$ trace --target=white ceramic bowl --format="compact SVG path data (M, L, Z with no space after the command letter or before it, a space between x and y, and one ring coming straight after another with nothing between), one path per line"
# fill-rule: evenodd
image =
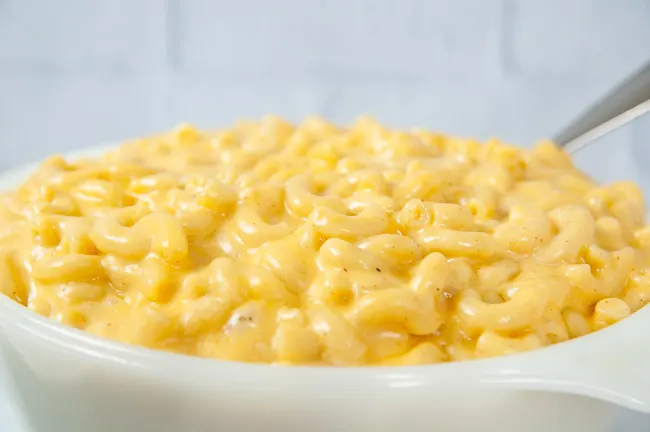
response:
M493 359L415 367L353 368L282 367L218 361L160 352L110 341L61 325L33 313L0 294L0 339L2 380L12 398L18 402L28 428L34 432L183 431L374 431L552 431L610 431L619 405L650 414L650 308L646 308L620 323L582 338L527 353ZM34 167L30 167L0 176L0 190L17 185ZM72 156L93 155L103 150L99 148Z

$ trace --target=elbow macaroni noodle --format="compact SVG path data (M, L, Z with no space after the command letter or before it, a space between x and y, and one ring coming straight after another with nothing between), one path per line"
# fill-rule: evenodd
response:
M423 364L496 356L528 350L577 337L618 322L650 302L650 228L643 226L644 202L636 185L624 182L599 187L573 166L568 156L548 141L526 151L494 140L483 143L418 130L394 132L365 117L346 130L312 117L296 127L272 116L257 122L241 122L231 129L214 133L199 131L186 124L167 134L126 143L98 160L67 161L53 156L16 191L0 195L0 289L5 295L40 314L89 332L129 343L193 355L241 361L288 364L379 365Z

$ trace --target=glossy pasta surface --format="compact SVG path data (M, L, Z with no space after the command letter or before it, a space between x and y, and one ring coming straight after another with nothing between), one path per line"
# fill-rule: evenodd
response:
M547 141L527 151L493 140L483 143L420 130L400 131L388 129L365 117L345 129L314 118L295 126L272 116L257 122L242 122L227 130L206 133L184 124L168 134L131 141L95 160L68 161L52 156L18 190L0 195L0 292L42 315L89 332L128 343L193 355L239 361L287 364L374 365L412 365L490 357L524 351L578 337L620 321L650 301L650 229L644 226L644 202L638 187L628 181L600 187L575 168L567 155Z

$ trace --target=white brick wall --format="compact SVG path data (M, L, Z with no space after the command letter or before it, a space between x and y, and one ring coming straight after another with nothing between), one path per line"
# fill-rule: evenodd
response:
M154 71L165 66L166 15L163 1L153 0L113 0L105 2L91 2L84 0L65 0L59 1L37 0L12 0L0 2L0 63L5 72L10 74L31 73L54 74L67 74L84 73L102 75L125 75L145 71Z
M650 2L646 0L278 0L113 0L109 2L26 0L0 0L0 169L57 151L63 151L164 128L186 119L207 126L224 125L241 116L255 117L274 111L296 120L309 113L323 114L337 121L347 121L366 111L389 123L406 126L417 124L447 131L481 137L497 135L525 144L556 131L587 105L650 56ZM641 142L650 132L650 124L641 122L617 140Z
M573 81L583 80L603 82L615 76L621 76L650 58L650 3L646 0L557 0L533 1L520 0L509 2L511 33L506 43L512 48L512 68L514 72L536 77L554 76Z
M460 0L455 2L397 1L375 1L373 6L368 0L328 1L310 1L278 0L274 1L242 0L220 7L206 1L190 0L183 3L184 7L180 14L181 70L193 72L215 72L252 78L261 74L291 79L305 77L362 79L368 75L381 79L413 79L427 77L432 66L438 65L436 76L472 76L472 65L482 70L482 74L498 71L499 29L502 0ZM436 14L436 4L446 3L446 7ZM425 47L425 52L408 48L409 46Z

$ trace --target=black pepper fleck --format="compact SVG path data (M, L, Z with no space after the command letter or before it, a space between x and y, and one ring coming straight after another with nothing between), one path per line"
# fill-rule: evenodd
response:
M376 268L377 273L378 272L380 272L382 271L378 268Z

